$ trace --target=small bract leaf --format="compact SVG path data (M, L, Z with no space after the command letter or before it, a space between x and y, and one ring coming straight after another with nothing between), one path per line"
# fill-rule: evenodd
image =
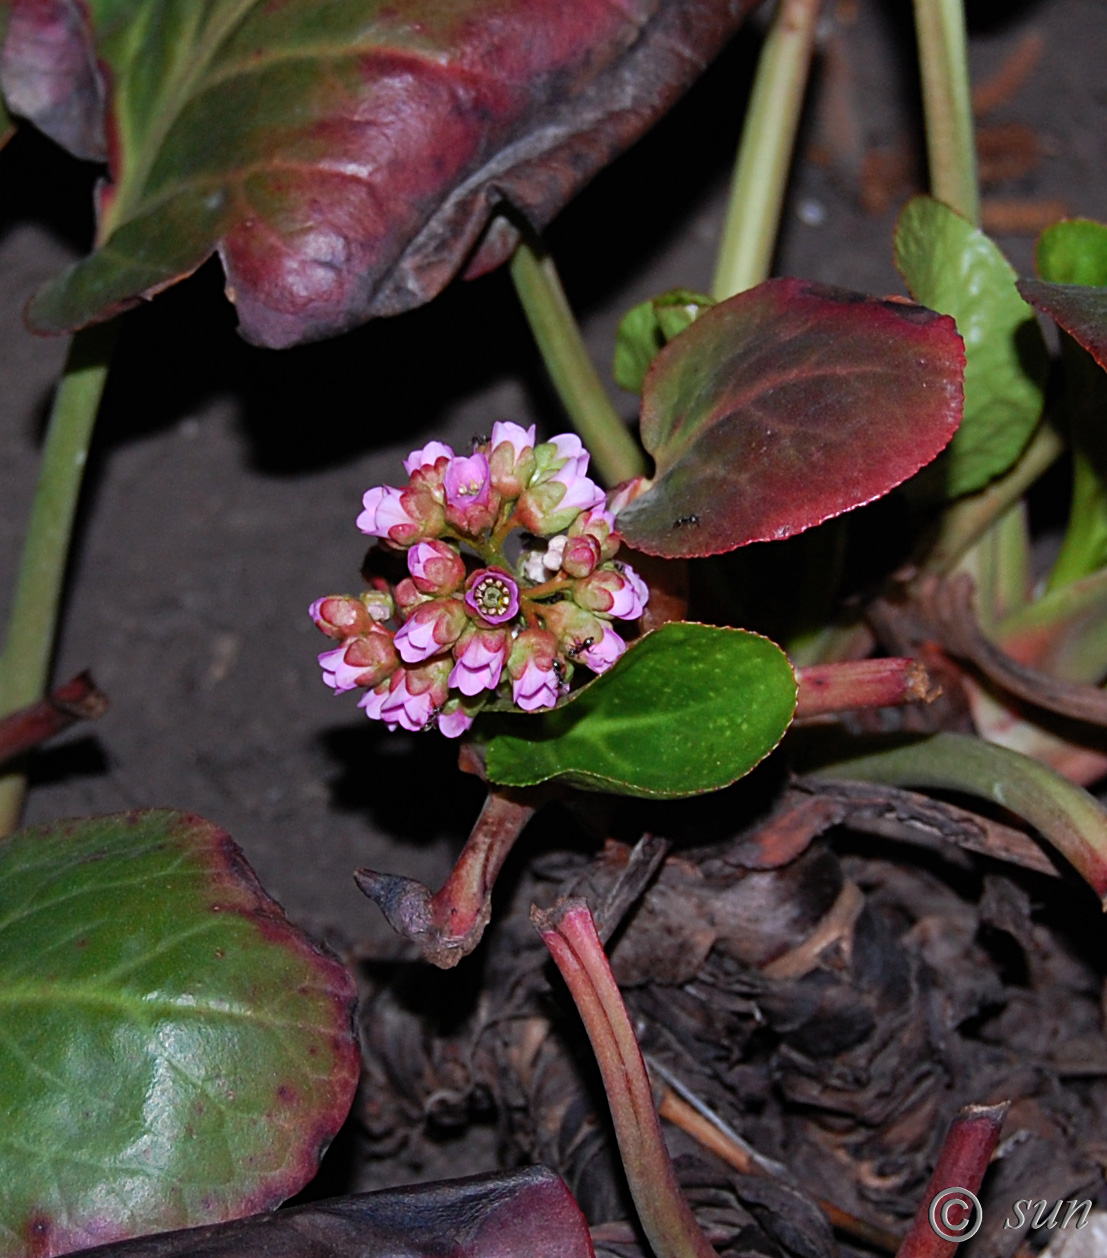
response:
M771 280L709 309L658 355L645 381L641 430L643 442L658 463L654 485L618 514L618 527L632 547L669 558L710 555L753 542L787 537L883 495L937 455L956 430L961 411L962 346L952 320L900 299L881 300L794 279Z
M1018 294L1015 273L994 243L962 216L928 196L912 198L901 214L895 231L895 260L914 299L953 318L965 343L964 420L943 461L942 494L955 498L981 487L1012 466L1028 442L1040 418L1048 360L1044 342L1032 311Z
M7 103L76 154L109 159L109 181L98 198L98 248L38 294L29 316L41 331L65 331L106 316L183 278L218 249L246 339L275 347L336 334L375 316L398 313L432 299L463 267L478 275L508 259L519 237L505 216L486 232L492 214L508 205L535 227L544 227L573 194L666 111L732 35L754 0L407 0L392 5L381 0L51 0L10 0L12 18L0 68Z
M772 641L748 631L683 622L668 623L634 643L613 668L576 693L571 701L554 710L530 716L499 718L488 746L487 769L490 781L509 786L528 786L556 778L583 789L646 797L673 798L704 793L725 787L750 771L776 746L791 721L796 701L796 678L784 653Z
M1107 224L1087 219L1072 219L1053 224L1042 233L1036 245L1035 259L1040 278L1051 283L1107 287Z
M632 307L620 322L617 332L613 371L616 382L630 392L639 393L647 370L662 347L690 325L703 311L715 304L712 298L689 290L676 289Z
M1078 284L1053 284L1038 280L1025 279L1019 281L1018 290L1036 308L1047 314L1103 367L1107 370L1107 288L1091 288Z
M289 923L280 907L266 895L230 838L203 819L166 811L150 811L23 830L0 844L0 1116L0 1254L5 1258L40 1258L151 1231L209 1223L272 1207L306 1184L350 1107L360 1059L352 1027L355 989L348 971Z

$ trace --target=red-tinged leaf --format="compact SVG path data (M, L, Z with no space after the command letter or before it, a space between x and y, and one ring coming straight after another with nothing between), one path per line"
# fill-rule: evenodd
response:
M314 1177L319 1158L347 1115L361 1064L353 1025L355 984L343 966L294 927L261 887L230 837L202 819L171 811L147 811L26 829L0 843L0 980L4 1009L0 1039L0 1257L41 1258L154 1230L215 1222L277 1205Z
M962 415L964 354L953 320L901 299L877 299L794 279L771 280L705 312L659 354L647 376L643 394L642 439L658 463L653 485L618 514L619 528L630 544L644 552L670 557L710 556L753 542L784 538L881 496L933 459L951 439Z
M1018 288L1024 299L1037 309L1047 314L1103 367L1107 370L1107 288L1095 288L1077 284L1061 284L1032 279L1023 279L1018 282Z
M184 277L218 249L246 339L276 347L335 334L374 316L397 313L435 297L478 248L471 274L490 269L510 256L518 235L504 218L480 241L493 211L508 206L542 228L578 189L668 109L740 23L753 0L450 0L348 0L340 5L299 0L11 0L11 24L2 59L2 85L9 105L77 153L110 155L110 181L99 201L98 249L49 285L31 306L31 322L42 331L64 331L103 318Z
M328 1200L215 1225L168 1232L104 1245L86 1253L97 1258L444 1258L504 1258L525 1254L529 1258L594 1258L586 1221L564 1182L548 1168L538 1166L521 1170L377 1191Z

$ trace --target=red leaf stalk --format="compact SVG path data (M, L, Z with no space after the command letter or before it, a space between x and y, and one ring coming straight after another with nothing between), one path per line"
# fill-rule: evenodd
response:
M96 718L104 713L109 705L107 697L96 686L88 672L83 672L51 693L47 698L19 709L0 720L0 765L56 735L79 720Z
M979 1203L973 1204L964 1194L977 1194L1000 1133L1010 1103L1005 1101L994 1105L969 1105L962 1108L952 1122L914 1221L897 1254L897 1258L951 1258L963 1240L968 1239L973 1222L979 1224ZM941 1236L942 1231L953 1234L948 1238Z
M587 904L580 898L569 898L545 912L532 906L531 918L565 980L584 1023L603 1078L623 1163L641 1225L657 1258L715 1258L715 1251L702 1232L679 1186L663 1137L646 1068L623 1002Z
M940 692L932 683L924 665L919 660L904 658L883 658L816 665L796 670L799 684L796 718L864 709L903 705L914 702L932 702Z

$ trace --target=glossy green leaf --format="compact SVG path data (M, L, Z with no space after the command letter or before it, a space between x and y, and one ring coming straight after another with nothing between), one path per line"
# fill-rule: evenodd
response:
M218 250L246 338L273 348L335 334L372 317L397 313L433 298L461 269L478 275L507 260L519 238L513 222L493 214L507 206L536 228L546 225L571 196L668 109L736 30L753 0L404 0L81 0L12 0L12 25L3 51L2 82L8 104L78 155L109 159L109 177L98 199L98 248L48 287L32 304L29 318L42 331L64 331L104 317L178 281Z
M685 289L675 289L632 307L621 320L617 331L613 370L614 379L623 389L640 394L646 373L660 349L687 328L702 312L715 304L711 297Z
M712 307L659 353L645 380L641 427L642 441L657 463L654 482L618 513L619 529L635 549L666 557L692 557L720 553L753 542L785 538L883 495L936 456L953 436L961 415L963 350L952 320L906 301L877 299L800 280L776 278Z
M1107 224L1087 219L1070 219L1054 224L1042 233L1036 245L1035 257L1038 273L1044 281L1061 284L1075 284L1094 287L1107 287Z
M796 701L796 678L784 653L772 641L748 631L673 621L635 642L611 670L580 690L564 706L540 714L499 719L487 750L487 771L491 782L520 787L556 779L584 789L645 797L674 798L718 790L746 774L776 746L791 721Z
M895 262L916 301L954 317L966 348L964 419L941 464L943 494L954 498L978 489L1013 465L1032 435L1042 411L1047 352L1033 312L1015 289L1016 274L993 242L972 224L940 202L924 195L911 200L900 215L895 234Z
M176 812L150 811L23 830L0 845L0 1256L40 1258L136 1234L213 1222L276 1206L310 1179L352 1102L360 1061L352 1025L355 989L348 971L295 928L262 889L232 840L208 822Z

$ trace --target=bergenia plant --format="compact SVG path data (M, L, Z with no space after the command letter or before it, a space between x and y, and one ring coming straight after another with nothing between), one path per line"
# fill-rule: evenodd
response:
M578 666L603 674L623 653L627 645L612 621L634 622L643 614L649 595L646 585L630 566L615 559L621 542L603 490L587 477L589 457L576 434L563 434L536 445L536 429L497 421L488 440L476 442L470 455L459 455L437 440L412 453L403 465L410 479L405 487L378 486L366 491L356 527L405 556L409 575L393 585L379 577L363 595L328 596L314 601L309 612L319 628L340 645L318 656L326 684L338 694L360 688L367 691L358 704L370 718L412 731L435 727L449 738L461 736L490 702L532 712L553 707L570 689Z

